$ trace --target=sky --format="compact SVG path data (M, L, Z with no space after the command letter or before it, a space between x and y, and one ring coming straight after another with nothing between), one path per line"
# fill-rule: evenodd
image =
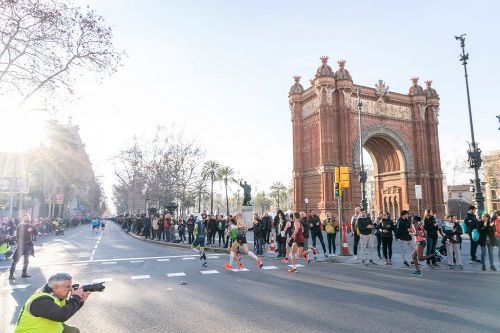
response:
M500 24L497 17L500 7L497 1L200 1L77 0L76 4L92 8L113 27L116 48L125 50L127 55L117 73L98 84L91 75L83 75L76 84L77 98L58 110L58 116L64 123L70 114L74 123L80 126L82 139L86 146L97 175L101 176L109 197L115 177L112 157L131 142L134 135L143 138L151 134L156 125L183 131L186 137L195 139L207 152L206 157L232 167L258 191L267 189L275 180L290 184L292 167L292 132L288 102L288 91L293 82L292 75L301 75L305 89L320 63L319 56L328 55L333 68L337 67L336 61L344 58L355 83L372 87L382 78L393 92L407 93L413 76L420 77L420 85L425 86L424 81L430 79L441 98L439 134L442 164L449 183L459 183L471 178L467 173L453 171L453 165L465 158L470 134L463 68L459 60L460 47L454 36L466 33L466 50L471 55L468 67L476 139L484 153L500 148L500 132L497 117L500 113L496 96L500 74L500 46L498 35ZM29 126L38 126L46 115L38 113L27 120ZM4 133L16 134L13 127Z

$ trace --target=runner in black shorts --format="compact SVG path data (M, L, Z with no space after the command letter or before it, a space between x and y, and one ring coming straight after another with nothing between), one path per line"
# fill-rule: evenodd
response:
M230 249L230 261L223 266L227 269L233 269L233 263L235 256L236 250L240 245L243 251L243 252L256 260L258 268L262 268L263 264L262 259L258 257L251 251L249 251L246 236L246 228L242 220L241 214L239 211L236 215L236 218L238 230L238 234L236 238L236 242L233 243ZM239 264L237 268L243 268L243 265Z
M304 257L305 261L309 264L310 261L309 256L309 252L313 252L313 249L304 251L304 243L305 241L301 222L299 213L294 213L294 231L291 237L292 243L290 253L291 251L291 255L292 267L287 271L292 272L297 272L296 266L297 256Z

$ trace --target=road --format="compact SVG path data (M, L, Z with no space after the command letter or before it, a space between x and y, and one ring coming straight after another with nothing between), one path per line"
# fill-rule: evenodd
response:
M101 293L92 293L84 307L67 322L80 328L82 333L111 332L219 332L223 330L238 332L490 332L500 332L500 274L441 270L425 271L423 277L412 276L409 270L338 263L314 262L295 273L287 273L287 266L274 259L265 258L264 269L259 270L251 258L243 257L246 271L228 271L223 268L227 255L209 253L209 267L203 268L197 255L188 250L153 244L132 238L111 222L102 235L93 235L85 225L68 231L63 237L44 236L37 239L36 257L32 259L29 272L33 277L22 279L18 269L16 282L10 283L7 279L9 262L0 262L0 332L12 332L20 309L30 294L44 283L51 274L62 271L71 272L75 283L88 283L99 280L106 280L106 290Z

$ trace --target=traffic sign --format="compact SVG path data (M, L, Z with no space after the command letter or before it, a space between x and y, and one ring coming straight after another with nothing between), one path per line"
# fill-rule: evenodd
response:
M415 195L416 199L423 199L422 194L422 189L421 185L415 185Z

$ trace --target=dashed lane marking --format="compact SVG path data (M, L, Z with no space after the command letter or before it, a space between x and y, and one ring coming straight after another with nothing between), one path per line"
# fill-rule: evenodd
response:
M113 281L113 278L100 278L92 280L92 283L107 282L109 282Z
M207 270L203 271L200 271L200 273L205 275L210 274L216 274L220 273L216 270Z
M192 260L197 259L192 257L188 257L186 258L182 258L182 260Z
M180 273L167 273L167 277L174 277L185 276L187 275L183 272L178 272Z
M148 279L150 278L150 275L140 275L138 276L131 276L132 281L133 280Z
M302 267L306 267L304 265L300 264L296 264L295 267L297 268ZM288 267L292 267L292 265L287 265Z
M143 260L131 260L130 263L142 263L145 261Z
M262 269L266 270L270 270L279 269L278 267L274 266L263 266Z
M158 262L162 262L169 261L171 260L167 258L163 258L161 259L157 259Z

